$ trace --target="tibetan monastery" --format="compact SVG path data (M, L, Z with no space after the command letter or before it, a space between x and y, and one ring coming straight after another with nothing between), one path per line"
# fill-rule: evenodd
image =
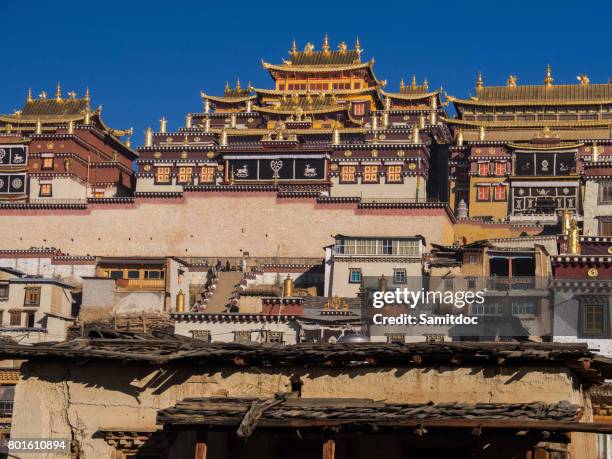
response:
M457 118L447 120L455 139L450 156L450 204L453 209L463 208L470 217L525 223L558 224L560 215L567 209L581 220L584 213L588 215L584 222L585 232L596 234L609 231L601 226L607 220L595 210L604 195L612 204L612 169L609 164L612 157L612 84L592 84L586 75L579 75L577 84L555 84L549 65L542 85L519 85L516 76L509 76L506 86L486 86L480 73L476 83L476 95L467 99L447 97L455 105Z
M36 100L30 90L22 109L12 114L0 116L0 202L25 203L47 207L86 206L88 202L130 195L135 181L132 164L138 154L130 148L129 140L124 143L119 138L131 135L131 130L120 131L107 127L101 119L101 107L91 111L89 90L82 99L72 92L65 98L58 83L54 98L48 98L44 90Z
M277 190L282 193L335 198L392 199L400 198L418 202L437 198L446 193L446 164L439 159L445 157L450 136L444 123L439 91L430 91L426 82L419 86L414 78L411 85L401 84L397 93L383 91L386 81L378 80L373 71L374 60L362 61L363 52L358 39L352 50L343 41L333 50L326 36L319 51L309 42L300 52L294 41L287 59L280 64L262 63L274 81L274 89L261 89L236 83L234 89L227 85L222 96L203 94L203 112L186 114L185 126L174 132L168 132L166 118L161 119L159 132L147 131L144 147L140 148L137 196L167 196L186 191L203 191L212 189L253 190ZM437 168L443 171L444 179L437 179Z

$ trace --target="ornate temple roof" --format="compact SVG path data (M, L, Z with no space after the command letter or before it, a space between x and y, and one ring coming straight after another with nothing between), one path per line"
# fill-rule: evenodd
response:
M207 99L214 102L231 103L237 103L244 102L248 100L252 100L256 98L256 95L252 94L253 88L249 81L246 88L241 87L239 79L237 81L235 87L231 88L228 81L226 84L223 96L215 96L209 95L201 91L200 95L203 99Z
M311 42L306 44L303 51L298 51L295 40L293 41L290 53L290 58L283 61L281 65L272 64L262 61L262 64L265 69L273 70L305 72L315 70L318 72L328 72L350 70L369 67L373 66L374 60L362 62L361 57L362 50L358 38L356 41L354 49L349 50L345 42L340 42L337 50L331 50L327 35L325 35L321 50L315 50L314 46Z
M327 95L323 93L308 95L304 96L299 96L293 93L292 96L279 99L280 104L270 106L256 107L256 110L269 113L289 114L312 113L323 113L341 111L346 110L346 105L342 105L338 103L333 95Z
M476 96L466 99L460 99L448 95L448 99L458 105L480 105L484 106L501 105L575 105L612 103L612 83L596 84L591 84L589 78L585 75L578 75L579 84L572 84L554 85L550 67L548 65L543 85L518 85L516 76L511 75L508 79L506 86L485 86L480 73L476 83Z
M58 84L54 98L47 98L47 94L43 91L40 95L38 99L33 99L31 90L29 90L25 103L22 109L12 114L4 115L0 115L0 121L15 123L32 123L38 120L42 122L63 122L80 120L84 118L86 111L90 111L90 98L89 91L87 88L84 98L77 98L74 92L69 93L69 98L63 98L59 84Z

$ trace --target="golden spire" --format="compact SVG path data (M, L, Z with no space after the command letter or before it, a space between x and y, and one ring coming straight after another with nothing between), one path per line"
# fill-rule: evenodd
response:
M414 89L416 89L417 85L416 75L414 73L412 77L411 87Z
M55 98L56 101L61 101L62 99L62 95L60 82L58 82L56 87Z
M35 134L42 134L42 123L40 119L38 119L36 120L35 129Z
M476 89L477 91L483 88L484 85L482 71L479 71L477 75L476 85Z
M359 38L358 36L356 37L355 50L359 53L361 53L363 51L361 47Z
M241 90L241 87L239 78L237 78L236 83L236 90L239 91Z
M75 91L71 91L67 93L70 99L76 99L77 94L76 93Z
M84 100L88 102L90 101L90 92L89 87L86 87L86 91L85 93Z
M294 40L293 38L292 43L290 53L291 54L293 55L297 53L297 46L295 38Z
M225 94L228 94L230 90L230 86L228 81L226 81L225 90Z
M325 33L322 48L323 52L327 54L328 53L329 53L330 48L329 46L328 35L329 34Z
M343 41L339 43L338 48L338 49L341 53L345 53L347 50L347 46L345 42Z
M567 249L567 253L573 255L579 255L581 247L580 248L579 232L576 219L572 218L570 225L570 229L568 234Z
M32 94L32 90L33 89L29 88L27 94L26 102L32 102L33 100Z
M153 132L151 128L149 126L145 132L145 147L152 147L153 145Z
M39 99L41 100L45 100L47 99L47 95L46 91L43 90L39 95Z
M166 133L167 131L167 120L164 115L160 120L160 127L159 132L162 133Z
M425 78L423 84L424 90L427 91L428 89L428 82L427 78Z
M405 85L404 83L404 79L402 78L400 81L400 90L403 90Z
M514 75L509 75L506 83L508 87L516 87L517 85L517 80L518 78Z
M544 81L546 87L551 87L553 83L554 80L551 73L551 68L550 64L548 64L546 70L546 75Z

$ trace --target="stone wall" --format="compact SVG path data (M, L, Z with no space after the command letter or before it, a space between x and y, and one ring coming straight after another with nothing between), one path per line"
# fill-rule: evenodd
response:
M111 457L111 448L97 432L103 429L120 428L128 431L155 428L156 412L188 397L229 396L269 398L276 392L291 391L291 378L301 379L301 397L369 398L391 402L404 403L430 401L475 403L482 402L519 403L540 401L551 403L565 400L585 407L584 422L593 420L590 407L568 369L530 367L528 372L519 368L477 367L369 368L230 368L208 371L204 368L187 363L177 367L155 368L144 365L97 361L88 365L48 360L44 363L28 362L23 364L21 378L15 392L15 407L11 434L13 438L64 438L77 440L81 446L82 456L90 459ZM572 435L573 457L592 458L593 436ZM36 458L48 456L41 454L31 456Z
M356 204L322 204L311 198L278 198L274 192L220 192L200 193L187 193L181 198L137 199L135 204L92 204L87 210L71 209L0 209L0 234L6 235L0 243L1 248L21 249L36 246L54 246L67 253L83 255L120 256L239 256L245 251L255 256L323 257L323 246L333 243L333 236L339 233L356 236L411 236L423 233L427 227L427 243L451 244L453 240L452 222L443 208L358 209Z

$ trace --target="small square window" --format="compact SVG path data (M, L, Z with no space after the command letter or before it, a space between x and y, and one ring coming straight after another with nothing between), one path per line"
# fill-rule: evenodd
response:
M39 196L44 197L51 197L52 195L52 184L50 183L41 183L40 185Z
M488 176L489 174L489 163L487 162L480 162L482 163L478 163L478 174L481 176Z
M21 312L19 311L10 311L10 325L13 326L21 326Z
M607 297L602 297L594 296L581 299L580 304L580 314L581 324L580 329L582 337L605 337L609 332L609 327L607 323L608 319L608 302Z
M54 167L54 157L52 156L50 157L43 157L42 160L41 169L44 170L52 170Z
M480 201L490 201L490 193L491 189L490 186L478 186L477 189L477 200Z
M357 268L353 269L349 269L349 283L353 283L353 284L357 283L361 283L362 278L362 274L361 269Z
M140 272L137 270L129 270L128 273L128 279L139 279L140 277Z
M9 293L9 285L7 284L0 284L0 300L4 300L8 299Z
M404 269L394 269L394 283L397 284L406 284L407 280L406 270Z
M26 287L25 292L24 306L40 306L40 301L41 287Z

